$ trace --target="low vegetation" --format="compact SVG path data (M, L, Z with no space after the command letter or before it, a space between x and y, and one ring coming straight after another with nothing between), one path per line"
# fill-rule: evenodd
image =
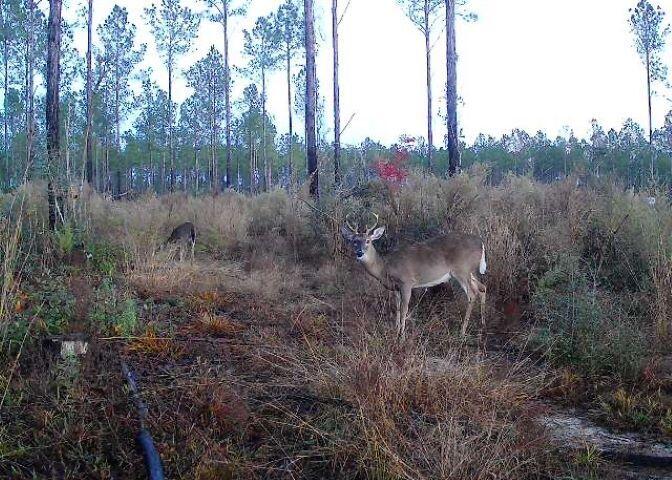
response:
M672 215L668 201L658 193L655 206L607 181L579 187L574 179L544 185L527 177L509 176L496 185L488 184L486 171L476 169L449 180L412 174L399 186L374 181L349 192L325 195L317 205L301 192L291 195L280 190L251 197L228 192L217 196L149 195L130 201L112 201L92 193L78 200L73 211L73 225L46 235L46 200L42 185L30 185L2 198L2 259L0 406L0 475L15 478L144 478L142 459L135 446L136 414L121 376L121 358L137 371L150 414L149 424L169 478L452 478L600 478L606 463L581 451L574 457L558 450L536 419L557 404L589 408L596 420L613 428L645 431L664 439L672 435L672 357L670 347L672 300ZM488 327L484 342L476 342L477 322L472 322L467 340L458 335L465 297L455 288L436 287L414 297L406 341L396 341L390 314L394 299L358 267L342 244L339 229L346 213L362 214L373 209L388 228L379 245L381 252L452 229L481 235L488 253ZM197 231L196 260L179 261L175 251L162 245L173 227L185 221L193 222ZM77 334L90 341L86 356L61 355L52 348L53 340Z

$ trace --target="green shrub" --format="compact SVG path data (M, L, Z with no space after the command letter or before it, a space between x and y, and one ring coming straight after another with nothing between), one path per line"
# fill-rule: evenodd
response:
M114 329L121 335L126 336L130 336L137 330L138 322L138 314L136 300L129 298L120 303L118 313L115 319Z
M138 318L137 305L135 300L131 298L123 298L116 286L110 278L105 278L95 292L94 299L94 303L89 314L89 319L95 328L101 328L115 334L125 336L130 336L136 331L138 324Z
M645 333L636 319L625 311L614 296L602 297L600 292L592 289L587 275L580 269L578 258L566 257L558 263L539 280L532 298L532 307L542 327L534 334L534 344L544 349L550 361L557 366L568 366L587 376L611 376L626 380L634 379L638 375L647 345Z
M25 312L27 318L34 316L41 320L40 325L48 334L55 335L63 333L74 313L75 298L68 288L65 278L61 277L46 277L37 282L37 288L31 295L31 303L34 307Z
M111 277L117 272L124 259L124 252L121 247L108 243L92 243L86 246L87 253L90 255L90 264L94 270L106 276Z
M71 254L75 246L76 242L76 234L74 228L69 224L67 224L55 230L54 235L59 252L63 255L67 255Z

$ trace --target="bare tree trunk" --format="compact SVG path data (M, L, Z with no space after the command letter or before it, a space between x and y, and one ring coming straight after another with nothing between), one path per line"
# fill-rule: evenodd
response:
M200 172L199 173L198 150L198 133L194 140L193 156L194 160L194 176L195 192L198 192L199 188Z
M319 177L317 157L316 118L316 76L315 53L316 46L315 41L314 21L313 0L304 0L305 29L306 69L306 87L305 112L307 155L308 171L310 178L310 193L314 198L319 198Z
M33 149L35 124L34 111L34 70L35 14L36 6L34 0L27 0L28 8L28 19L27 24L28 32L26 44L26 103L27 107L26 124L26 170L30 176L33 163L34 149Z
M116 168L117 190L117 196L121 195L121 160L122 162L121 153L120 128L120 86L118 68L118 58L115 61L115 132L115 146Z
M653 137L652 114L652 102L651 79L651 73L650 54L647 50L646 57L647 81L647 89L648 111L649 133L649 151L651 159L651 177L653 180L655 173L655 162L653 148Z
M215 138L214 131L214 120L211 115L210 122L210 144L211 156L210 160L211 180L211 188L213 192L217 192L218 179L217 179L216 156Z
M105 136L104 159L104 174L105 182L104 191L111 194L112 189L112 185L111 181L109 159L109 149L110 151L109 145L110 141L109 140L109 134L106 130Z
M426 58L426 72L427 94L427 124L428 128L427 147L427 166L430 173L433 169L433 138L432 117L433 113L432 100L431 69L431 54L430 35L429 12L429 0L425 0L424 5L424 27Z
M341 181L340 167L341 151L341 145L340 140L341 134L340 111L340 96L339 73L339 43L337 3L338 4L337 0L332 0L332 31L333 53L333 72L334 130L334 178L336 186L340 185Z
M446 44L447 50L446 57L447 79L446 89L447 107L446 115L447 121L447 145L449 157L449 175L452 176L458 172L461 164L459 146L457 110L457 78L456 61L457 57L456 48L455 15L455 0L445 0L446 12Z
M240 161L240 155L237 155L236 158L237 178L236 176L236 187L235 187L237 191L239 190L241 181Z
M148 133L152 131L152 125L149 114L148 117L148 131L147 129L148 135L147 141L148 151L149 173L148 180L148 189L153 188L154 182L154 174L152 142L150 133Z
M87 49L86 60L87 64L86 83L86 121L85 144L85 148L86 180L90 185L94 185L93 177L92 132L92 50L92 11L93 0L88 0L87 27Z
M225 73L225 118L226 154L226 187L230 189L232 151L231 140L231 116L230 93L230 77L229 54L228 27L228 0L225 0L222 13L224 36L224 51Z
M272 188L271 179L270 167L268 163L266 143L266 77L265 68L262 66L262 162L264 170L264 190L268 191Z
M213 193L217 192L216 154L215 149L215 135L214 131L215 127L215 93L216 89L214 85L214 73L210 70L208 80L209 84L208 99L209 110L208 114L210 153L209 167L210 175L210 186Z
M70 154L70 143L71 131L70 131L72 122L71 119L72 111L72 107L71 102L68 102L67 109L66 118L64 123L65 133L64 139L65 141L65 160L66 182L69 187L72 183L71 175Z
M5 4L4 0L0 0L0 20L3 36L3 55L4 73L3 82L4 80L3 91L4 96L3 101L3 142L4 164L4 170L6 186L11 186L11 181L9 167L10 163L9 158L8 125L8 68L9 60L8 56L9 52L8 41L8 35L6 29L6 25Z
M165 192L165 188L166 182L165 183L166 173L166 152L164 147L162 154L162 160L160 173L161 177L160 184L161 188L160 192L163 193Z
M252 136L252 131L250 127L249 136L249 150L250 158L249 156L250 184L250 191L253 195L256 190L254 159L254 148Z
M62 0L50 0L48 31L47 60L46 122L47 138L47 156L50 168L47 169L49 181L48 186L49 227L53 232L56 222L56 210L54 188L53 169L60 165L59 83L60 71L61 27L61 18Z
M291 189L294 183L293 178L293 122L291 76L291 47L289 42L286 43L287 81L288 116L289 135L288 158L287 168L288 170L288 177L289 189Z
M168 121L169 125L169 149L170 185L170 192L174 193L175 177L175 172L173 144L173 122L172 89L172 69L173 71L172 59L170 59L168 66L168 104L168 112L169 117Z

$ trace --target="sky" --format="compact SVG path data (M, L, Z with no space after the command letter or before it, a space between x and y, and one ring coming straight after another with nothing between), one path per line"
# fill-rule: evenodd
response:
M588 136L591 120L596 119L606 129L619 128L629 116L644 126L647 120L645 70L638 58L628 24L629 10L637 0L469 0L468 9L479 16L476 22L457 21L459 120L464 139L471 143L480 132L497 137L518 127L533 134L540 130L552 137L574 131L577 136ZM403 134L426 137L426 101L424 39L394 0L352 0L340 28L340 57L341 115L344 124L353 115L352 121L343 134L344 143L360 143L366 136L390 145ZM158 84L167 89L167 74L157 52L142 10L152 4L151 0L95 0L94 5L94 24L101 25L115 3L128 8L130 20L138 27L138 41L148 44L148 54L142 67L152 66ZM332 74L330 0L315 0L320 46L317 64L320 92L325 97L327 129L332 130ZM441 145L445 130L441 116L445 108L445 38L439 21L432 53L435 141L437 147ZM231 26L231 61L234 66L245 66L242 29L251 29L257 17L274 11L282 0L253 0L247 17L235 19ZM182 72L205 54L213 43L220 51L223 45L221 26L203 20L193 49L178 62ZM280 71L270 76L268 98L269 110L280 133L287 131L286 84L284 71ZM672 91L658 85L654 105L654 126L662 124L665 114L672 109ZM175 99L180 102L192 93L181 75L174 85ZM81 52L86 50L86 32L80 32L74 37ZM238 97L248 80L235 77L234 98ZM663 59L672 71L672 35ZM661 5L672 21L672 0L658 0ZM202 1L183 0L183 4L202 12ZM74 0L64 16L72 19L76 14L78 1ZM341 10L348 0L340 0Z

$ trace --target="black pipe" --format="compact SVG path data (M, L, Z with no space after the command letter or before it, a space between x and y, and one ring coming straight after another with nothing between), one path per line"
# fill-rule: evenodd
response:
M137 441L142 450L147 473L149 480L164 480L164 477L162 465L160 457L156 449L150 434L145 428L142 427L137 437Z
M122 371L126 379L133 397L133 400L138 411L140 422L140 430L136 439L142 451L146 469L149 480L164 480L163 468L160 457L149 432L145 427L145 423L148 413L148 409L140 395L140 390L134 373L122 359L121 363Z

